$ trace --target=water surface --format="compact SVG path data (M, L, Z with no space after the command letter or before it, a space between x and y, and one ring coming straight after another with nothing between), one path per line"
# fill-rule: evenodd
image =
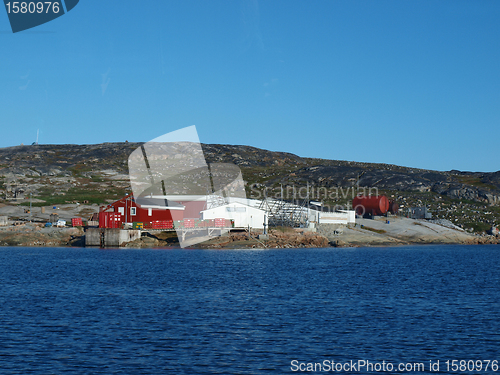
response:
M308 362L365 360L395 363L441 361L441 373L448 373L442 362L448 359L500 360L500 247L494 246L427 246L392 248L254 250L112 250L57 248L4 248L0 250L0 365L2 374L111 374L246 374L293 373L291 361Z

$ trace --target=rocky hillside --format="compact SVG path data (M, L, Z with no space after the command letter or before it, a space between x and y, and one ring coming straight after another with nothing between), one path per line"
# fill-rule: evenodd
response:
M365 187L376 187L383 190L431 192L460 200L468 200L493 204L500 204L500 171L492 173L449 171L445 172L402 167L394 165L352 162L307 158L302 158L292 154L268 151L246 146L205 145L204 150L208 160L220 162L231 162L237 164L246 174L246 181L260 183L269 187L277 184L302 186L308 183L317 186L332 188L360 186Z
M306 199L308 190L310 200L317 200L328 206L347 205L358 191L369 191L387 194L397 200L404 209L416 206L427 206L435 217L446 219L474 231L481 231L500 221L500 171L492 173L451 171L443 172L403 167L394 165L304 158L288 153L267 151L248 146L206 144L203 149L208 162L234 163L241 168L249 196L259 198L265 195L279 197L283 191L284 199ZM107 143L95 145L43 145L19 146L0 149L0 197L4 203L13 203L12 198L20 198L21 202L31 194L34 202L41 204L54 204L70 202L91 203L101 203L121 197L129 190L127 159L130 153L138 147L140 143Z

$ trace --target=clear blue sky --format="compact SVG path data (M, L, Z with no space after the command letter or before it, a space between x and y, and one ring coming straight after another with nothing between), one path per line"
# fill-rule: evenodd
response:
M150 140L165 133L196 124L201 142L247 145L311 157L385 163L440 170L500 171L500 1L389 1L281 0L258 1L82 0L71 12L51 22L23 32L12 34L5 9L0 9L0 147L33 143L40 128L40 143L93 143Z

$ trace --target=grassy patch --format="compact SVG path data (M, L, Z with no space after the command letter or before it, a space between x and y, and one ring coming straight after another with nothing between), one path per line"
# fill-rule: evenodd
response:
M91 181L94 182L102 182L106 181L101 177L103 176L92 175L91 177Z
M472 228L474 232L478 233L485 232L491 228L491 225L486 223L480 222L467 222L469 223L465 223L464 226L466 228Z
M496 215L500 215L500 207L498 206L491 206L490 208L492 212Z
M77 177L81 177L83 172L88 172L92 170L93 169L89 166L85 164L83 164L79 163L81 164L76 164L73 166L68 168L68 170L72 172L73 176Z
M102 191L77 188L72 188L64 195L56 195L48 194L47 191L42 191L40 195L35 198L44 200L44 203L33 203L34 207L65 204L76 201L81 203L87 201L91 204L104 204L108 200L116 200L126 195L125 190L120 188L113 189L109 189ZM28 202L22 203L23 206L29 206L29 199Z
M371 227L363 226L362 230L363 229L364 229L377 233L381 234L388 233L385 230L372 228Z
M480 188L484 188L490 190L496 190L497 188L496 186L482 182L480 178L479 177L467 176L455 176L456 179L460 182L464 184Z

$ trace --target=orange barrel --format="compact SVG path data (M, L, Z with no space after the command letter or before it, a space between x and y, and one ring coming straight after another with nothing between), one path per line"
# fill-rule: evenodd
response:
M382 215L386 214L389 209L389 201L385 195L377 196L369 196L359 195L354 198L352 204L354 209L358 215L372 214L373 213L376 215Z

